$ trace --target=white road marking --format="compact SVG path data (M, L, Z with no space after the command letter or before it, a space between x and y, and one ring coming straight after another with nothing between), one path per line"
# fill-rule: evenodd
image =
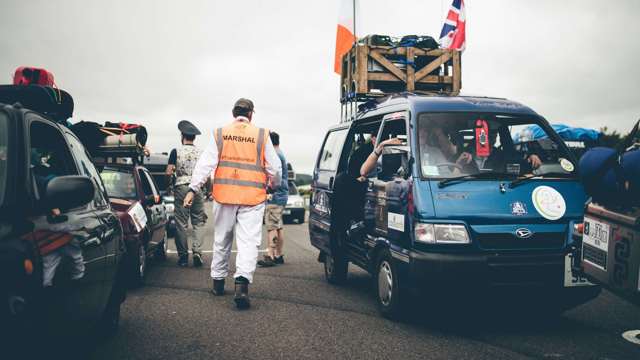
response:
M623 333L622 336L624 339L634 344L639 345L640 345L640 330L630 330Z
M166 252L170 254L177 254L177 252L176 250L168 249ZM211 250L203 250L205 251L201 251L201 253L205 253L209 254L214 252ZM268 251L266 249L264 250L258 250L259 253L263 253ZM232 253L237 253L237 250L232 250ZM189 253L192 253L191 249L190 251L189 249Z

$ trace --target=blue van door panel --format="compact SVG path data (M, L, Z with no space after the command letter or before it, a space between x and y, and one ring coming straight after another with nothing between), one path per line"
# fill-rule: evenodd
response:
M310 206L310 214L309 223L311 244L330 253L331 249L331 228L332 206L333 189L340 162L344 140L349 129L347 127L329 132L326 137L320 153L313 180L312 187L313 191Z
M417 217L421 219L436 218L440 220L461 220L471 224L516 224L565 223L569 220L578 220L582 215L586 198L582 186L574 181L558 180L554 181L546 180L533 180L513 188L509 188L509 181L483 181L477 180L458 183L442 188L438 187L438 181L433 180L430 184L426 181L417 181L415 193ZM543 185L551 187L558 191L564 198L566 205L566 211L561 220L548 220L540 215L533 204L532 193L536 188ZM433 194L433 212L428 208L417 206L425 204L427 200L424 195L431 189ZM501 191L501 184L504 184L504 192Z

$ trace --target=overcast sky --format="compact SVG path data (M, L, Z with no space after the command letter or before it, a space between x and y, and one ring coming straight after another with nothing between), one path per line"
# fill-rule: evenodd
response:
M154 152L168 151L179 143L177 121L188 118L206 134L196 141L201 147L211 140L211 130L230 121L232 104L239 97L253 98L256 108L255 124L280 132L283 151L299 172L310 172L326 128L339 120L339 77L332 71L338 4L336 0L203 1L69 0L46 1L4 0L0 28L0 79L9 84L15 68L21 65L44 67L53 72L58 86L70 92L76 103L75 118L90 121L124 121L144 124L150 131L149 144ZM626 133L640 116L640 1L467 0L467 49L463 55L463 93L506 97L526 104L551 121L596 128L606 125ZM358 36L372 33L396 35L411 34L438 35L450 0L361 0L357 26Z

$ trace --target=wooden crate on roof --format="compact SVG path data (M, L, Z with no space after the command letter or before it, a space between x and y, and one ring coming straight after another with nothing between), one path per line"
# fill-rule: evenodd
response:
M459 93L461 86L461 77L460 52L456 50L442 49L425 49L414 47L375 46L359 44L342 57L341 94L341 101L347 101L361 95L380 94L408 91L413 92L443 92L455 94Z

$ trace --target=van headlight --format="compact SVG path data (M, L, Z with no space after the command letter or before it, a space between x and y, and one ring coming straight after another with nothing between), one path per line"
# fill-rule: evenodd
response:
M421 242L431 244L466 244L470 243L470 238L464 225L450 224L437 224L417 223L415 227L415 240Z

